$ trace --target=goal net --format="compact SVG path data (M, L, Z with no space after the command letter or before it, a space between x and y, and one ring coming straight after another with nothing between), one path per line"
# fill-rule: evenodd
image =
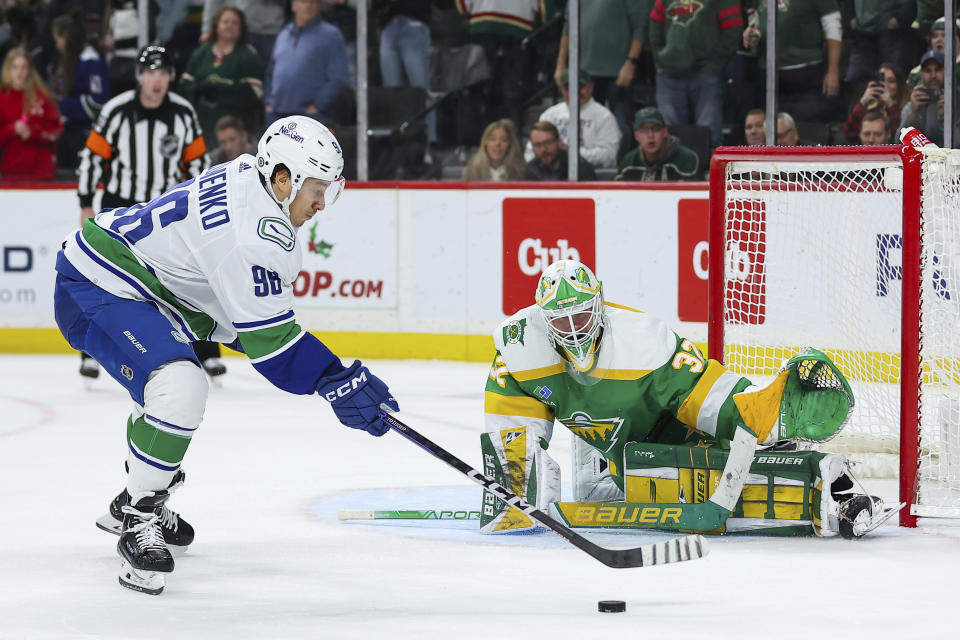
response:
M888 146L881 147L761 148L726 148L716 151L711 168L710 288L709 355L756 382L767 381L787 358L810 346L826 351L846 375L856 396L850 421L841 434L820 448L841 453L860 463L859 475L900 475L901 499L909 504L901 513L901 524L915 526L916 516L960 518L960 151Z

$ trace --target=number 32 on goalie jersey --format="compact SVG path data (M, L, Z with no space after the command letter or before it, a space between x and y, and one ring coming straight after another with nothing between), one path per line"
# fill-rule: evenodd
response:
M673 368L678 370L684 367L689 367L690 373L700 373L704 368L705 364L695 345L685 338L680 344L681 350L676 352L671 364Z

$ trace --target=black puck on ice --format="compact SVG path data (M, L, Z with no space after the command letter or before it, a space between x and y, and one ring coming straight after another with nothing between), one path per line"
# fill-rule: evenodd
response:
M598 602L598 612L625 612L626 606L624 601L614 600L603 600Z

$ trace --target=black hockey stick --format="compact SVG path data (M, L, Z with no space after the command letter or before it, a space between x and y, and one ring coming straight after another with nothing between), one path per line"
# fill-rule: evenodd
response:
M706 541L701 535L690 535L628 549L608 549L595 544L509 491L489 477L478 471L388 413L381 411L380 416L390 427L435 457L441 460L493 493L502 500L543 524L573 545L609 567L618 568L641 567L693 560L704 557L709 551Z

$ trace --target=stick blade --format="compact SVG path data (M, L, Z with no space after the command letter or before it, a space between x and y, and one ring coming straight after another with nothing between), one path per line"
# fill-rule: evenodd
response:
M338 512L338 520L375 520L374 510L345 509L340 509Z
M705 538L701 534L685 536L630 549L603 549L595 557L607 566L614 568L629 568L661 565L688 561L702 558L709 554L709 546Z

